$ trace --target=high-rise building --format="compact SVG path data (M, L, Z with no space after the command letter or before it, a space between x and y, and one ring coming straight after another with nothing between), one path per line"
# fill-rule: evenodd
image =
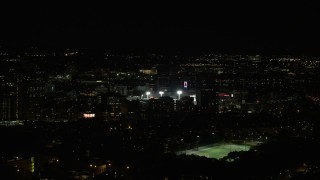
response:
M22 82L24 83L20 83L18 92L19 94L19 108L18 106L19 112L19 118L27 120L40 120L41 118L41 105L44 101L45 97L45 88L46 90L44 83L39 82L35 83L31 82Z
M16 102L17 104L16 95L14 92L10 92L10 91L8 92L2 92L0 96L0 120L5 121L10 121L15 120L17 119L16 110L17 112Z
M219 111L218 110L218 104L216 92L214 90L208 89L210 90L201 90L197 96L197 102L198 104L201 108L203 110L215 112Z
M17 77L15 73L15 71L10 69L7 76L1 76L0 81L0 120L5 121L10 121L17 120L18 118L18 94L17 89L18 91L17 81Z

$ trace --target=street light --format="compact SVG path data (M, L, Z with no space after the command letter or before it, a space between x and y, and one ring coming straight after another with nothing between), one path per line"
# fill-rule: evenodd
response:
M161 96L165 93L163 91L159 91L160 96L163 97Z
M147 98L148 99L149 99L149 95L152 94L148 91L146 92Z
M179 98L178 98L180 101L180 96L182 93L181 89L180 91L179 89L177 92Z

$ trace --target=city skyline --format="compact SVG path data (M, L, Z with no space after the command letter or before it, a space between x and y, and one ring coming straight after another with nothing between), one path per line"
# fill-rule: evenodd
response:
M2 4L0 12L0 127L1 144L0 153L0 179L7 179L171 179L320 179L320 44L320 29L317 25L320 12L315 2L274 3L253 3L249 2L201 4L169 4L162 2L151 4L136 4L62 3L35 3L27 2L23 4Z

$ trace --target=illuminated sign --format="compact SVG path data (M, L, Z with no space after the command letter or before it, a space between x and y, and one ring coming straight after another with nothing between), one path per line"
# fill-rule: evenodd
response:
M184 88L187 88L187 81L184 81Z
M218 96L221 97L229 97L230 95L226 93L219 93Z
M95 116L95 114L91 114L85 113L83 114L83 118L94 118Z

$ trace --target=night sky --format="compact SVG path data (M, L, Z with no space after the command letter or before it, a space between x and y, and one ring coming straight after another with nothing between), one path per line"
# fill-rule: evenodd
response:
M92 3L60 4L51 3L35 4L2 4L0 15L1 26L0 35L0 44L16 46L27 46L34 45L48 47L100 48L111 49L122 51L203 51L249 53L287 53L320 54L320 30L318 26L320 22L319 4L301 1L302 2L289 4L281 3L236 3L194 4L171 4L167 2L148 4L96 4Z

